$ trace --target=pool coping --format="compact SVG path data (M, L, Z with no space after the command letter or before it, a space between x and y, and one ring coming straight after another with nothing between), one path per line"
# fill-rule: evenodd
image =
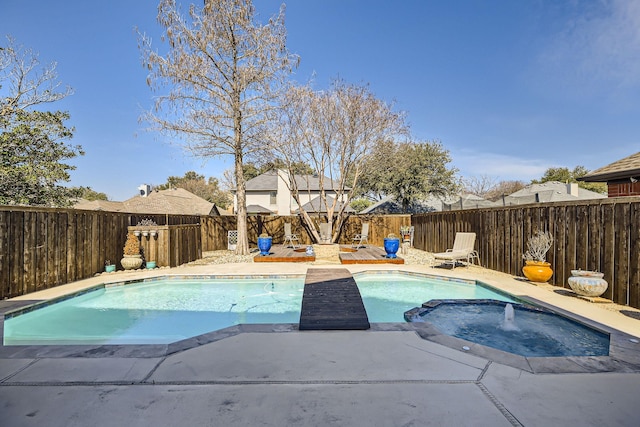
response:
M531 297L512 295L481 280L447 277L429 273L413 272L402 269L385 270L379 274L401 273L469 283L479 282L491 289L529 303L537 305L599 330L610 334L610 347L609 356L531 357L520 356L443 334L428 322L420 323L371 323L371 329L363 333L374 333L378 331L413 331L423 339L495 362L536 374L547 373L640 372L640 346L635 337L608 326ZM242 324L207 333L169 344L119 345L18 345L6 346L0 343L0 359L25 358L74 358L78 357L99 358L103 357L140 358L164 357L244 333L309 333L298 330L298 324ZM187 279L191 278L268 277L272 278L300 276L297 274L281 274L271 275L249 274L245 275L227 274L198 274L168 273L140 279L121 280L90 286L82 290L63 295L57 298L68 298L77 292L84 293L109 285L113 285L158 280L167 276ZM24 300L4 302L4 307L0 307L0 335L4 333L4 315L8 312L13 313L33 304L51 303L52 300ZM380 272L380 270L365 270L352 274Z

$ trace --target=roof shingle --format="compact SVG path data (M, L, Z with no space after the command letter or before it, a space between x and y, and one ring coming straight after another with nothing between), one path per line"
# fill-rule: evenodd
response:
M600 168L578 179L578 180L588 182L603 182L618 179L622 179L640 175L640 152L639 152Z
M74 207L78 209L97 210L101 210L115 212L121 212L155 214L198 215L217 215L219 214L214 204L186 190L179 188L166 190L153 191L145 197L138 195L122 202L96 201L91 202L85 201L77 203Z

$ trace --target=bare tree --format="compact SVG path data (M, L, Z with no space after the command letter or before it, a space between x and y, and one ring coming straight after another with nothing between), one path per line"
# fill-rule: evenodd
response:
M478 176L472 176L468 178L463 178L463 182L464 190L468 193L484 198L496 188L497 182L495 178L488 175L482 175Z
M5 117L18 111L25 111L36 105L52 103L60 100L72 94L73 90L68 86L60 90L61 83L59 82L56 69L57 63L53 62L45 66L41 66L37 53L18 45L11 36L7 36L8 43L6 47L0 47L0 90L5 86L6 96L0 99L0 116Z
M501 181L495 185L493 189L486 194L485 197L487 200L496 201L500 199L501 197L509 195L526 187L527 184L525 182L516 180L510 180L508 181Z
M288 184L294 199L300 208L302 217L309 231L317 242L320 238L309 213L302 210L301 192L310 190L309 183L295 181L295 164L308 163L317 174L320 203L326 210L328 222L332 229L330 233L332 241L336 241L345 218L345 209L349 206L361 175L363 163L377 141L397 136L405 131L404 116L392 110L391 106L376 98L366 86L350 85L336 79L329 91L314 91L308 86L292 87L287 95L282 116L276 132L272 132L279 158L283 159L288 166Z
M6 46L0 46L0 204L12 205L16 204L38 206L68 206L82 193L82 189L66 187L58 183L71 180L69 172L76 168L67 161L84 153L80 145L73 146L68 142L73 136L74 128L66 126L65 122L71 117L65 111L47 111L47 106L73 93L70 87L62 88L57 75L55 62L47 65L41 65L36 52L16 44L13 38L8 36Z
M523 188L527 185L525 182L516 180L500 181L499 182L494 178L487 175L483 175L476 177L464 178L463 181L464 190L469 193L482 197L487 200L496 201L502 197L513 193Z
M262 135L283 83L293 67L297 66L298 58L289 54L286 48L286 32L284 24L284 8L264 26L255 22L255 11L251 0L206 0L202 8L191 4L187 17L182 14L175 0L161 0L158 9L158 21L165 30L162 40L168 42L169 50L164 55L152 49L151 40L144 34L139 34L139 44L142 52L144 65L149 69L148 84L156 92L168 86L170 92L157 95L154 110L144 116L154 129L179 137L186 150L197 156L209 158L225 155L233 156L237 202L238 254L249 254L247 231L245 183L242 164L263 148Z

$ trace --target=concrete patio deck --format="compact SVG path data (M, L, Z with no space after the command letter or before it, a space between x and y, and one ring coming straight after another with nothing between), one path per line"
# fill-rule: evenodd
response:
M484 348L451 348L455 343L435 342L417 325L403 323L373 324L369 331L298 331L295 325L242 325L170 346L36 346L0 348L0 424L10 426L122 426L229 425L306 426L331 425L405 426L414 425L462 426L566 426L637 426L640 397L640 345L627 339L620 351L625 361L608 364L599 358L543 358L544 369L508 366ZM393 266L347 266L352 273L368 270L398 270L477 279L508 292L583 316L608 327L640 338L640 321L594 304L477 267L460 268L450 271L415 265ZM304 274L311 265L286 263L282 264L234 264L176 268L157 271L106 275L4 302L4 306L24 300L47 298L108 281L119 281L157 274ZM566 364L574 364L573 373L567 373Z

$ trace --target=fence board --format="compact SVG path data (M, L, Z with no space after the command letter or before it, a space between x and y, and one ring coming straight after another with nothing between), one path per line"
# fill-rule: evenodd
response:
M563 271L563 276L558 279L557 283L564 284L566 279L571 275L569 270L577 268L578 266L576 259L576 252L577 248L576 241L576 206L568 206L566 209L566 215L565 219L566 223L565 232L566 239L565 246L557 249L565 253L561 255L565 262L565 267Z
M100 240L100 226L102 214L99 215L91 215L89 219L91 226L91 230L89 244L89 254L91 262L90 263L90 271L92 272L101 271L104 265L104 258L101 253L100 249L97 244Z
M9 237L9 222L10 212L0 211L0 298L5 295L10 295L10 266L11 254L10 247L13 246L10 242Z
M636 308L640 307L640 204L631 204L630 209L630 222L629 235L630 246L629 261L629 305Z
M525 246L523 236L523 228L522 226L524 222L523 219L524 211L520 209L514 211L515 213L514 218L514 222L512 225L512 230L515 230L514 240L512 246L512 255L513 261L511 265L511 272L520 272L523 265L522 262L522 255L524 251Z
M504 211L504 224L502 224L503 232L503 249L504 267L500 270L502 271L510 269L513 262L512 255L512 231L511 227L512 221L513 211Z
M10 282L10 296L23 295L23 287L25 271L24 270L24 211L12 211L10 217L10 234L9 239L12 244L10 245L12 250L14 251L10 269L11 273Z
M48 214L44 212L35 212L36 222L36 229L34 254L35 256L35 276L34 289L38 290L47 289L47 246L46 248L47 240L47 220Z
M35 271L37 267L35 254L36 240L36 212L24 212L24 233L23 238L24 246L23 271L24 276L22 286L23 286L22 291L24 294L31 292L35 289Z
M46 270L45 275L45 279L43 288L49 288L52 283L56 283L56 269L55 256L58 249L56 246L56 228L55 230L56 220L58 215L54 213L45 216L46 228L47 232L45 244Z
M629 212L630 214L629 204L625 203L615 204L614 214L616 223L615 232L615 244L614 248L615 252L614 257L617 260L625 260L629 259L629 233L630 223ZM615 262L615 269L616 285L614 292L613 299L617 301L628 300L629 288L629 266L628 262Z
M68 236L67 238L69 216L67 212L63 212L57 215L57 247L58 248L55 253L56 261L56 267L58 271L58 279L55 283L55 285L71 282L68 278L67 272L69 268L67 255L68 251L67 245L68 243ZM50 285L54 287L54 284Z
M576 206L576 262L575 264L579 269L588 270L588 263L589 245L588 240L589 232L588 227L589 223L587 210L587 206L581 205L583 206Z
M77 217L74 213L70 212L67 218L66 241L66 246L67 252L66 256L67 262L67 267L66 272L68 281L71 282L76 280L76 263L81 261L76 258L76 231L78 227Z
M594 271L601 271L600 258L600 250L602 235L602 231L599 225L601 222L600 216L601 212L600 205L589 205L588 208L588 233L587 231L589 252L588 257L588 264L587 269Z
M556 209L556 214L554 223L550 225L549 230L554 237L553 253L550 257L555 260L553 266L555 283L565 283L567 278L567 271L571 269L565 256L568 242L566 221L567 213L567 206L563 206Z
M617 286L614 273L615 255L614 247L615 243L615 227L613 210L614 211L614 205L603 205L603 216L604 234L601 248L602 270L604 274L604 279L608 281L609 285L607 291L602 295L606 298L613 298L614 290Z

